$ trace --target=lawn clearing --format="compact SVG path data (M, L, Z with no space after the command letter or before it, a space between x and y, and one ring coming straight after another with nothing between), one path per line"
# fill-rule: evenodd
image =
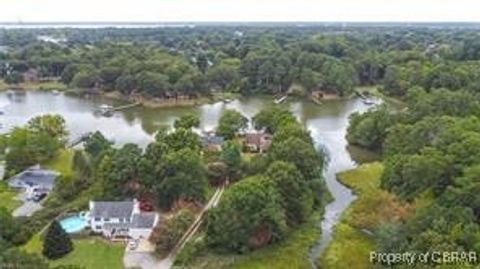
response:
M0 182L0 207L5 207L8 211L12 211L18 207L22 204L21 202L15 199L15 197L18 193L15 191L9 188L6 182Z
M79 239L74 241L74 250L63 258L50 262L51 266L68 265L78 265L87 269L123 269L123 256L125 247L123 244L113 243L107 243L106 241L99 239Z
M20 248L23 250L29 253L35 253L41 255L42 249L42 241L40 233L36 233L38 234L33 235L27 243Z
M60 173L64 176L66 177L71 176L73 175L72 164L72 163L74 152L72 149L61 149L56 157L43 165L46 169L48 169L56 171Z
M57 260L48 261L52 267L63 265L76 265L86 269L123 269L123 257L125 246L122 244L108 242L101 239L93 238L88 238L84 239L73 239L74 246L74 250L65 256ZM39 234L37 234L25 245L21 248L30 253L36 253L41 255L43 242L42 241Z

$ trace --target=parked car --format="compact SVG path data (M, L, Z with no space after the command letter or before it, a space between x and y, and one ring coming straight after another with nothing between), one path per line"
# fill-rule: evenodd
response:
M47 193L39 193L35 194L32 198L33 201L35 202L39 202L47 196Z
M129 250L135 250L138 246L138 242L139 244L138 240L131 240L129 241L127 246Z

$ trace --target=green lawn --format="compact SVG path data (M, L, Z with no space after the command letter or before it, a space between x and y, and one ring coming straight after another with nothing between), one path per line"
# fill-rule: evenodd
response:
M4 182L0 182L0 205L1 207L5 207L7 210L12 211L16 208L21 205L20 201L14 199L14 198L17 194L17 192L9 188L7 184Z
M66 265L70 264L83 266L86 269L123 269L123 257L125 246L121 244L106 243L102 240L96 239L80 239L78 240L74 240L74 250L66 256L60 259L51 262L51 266Z
M309 222L304 224L293 231L282 241L276 244L242 255L217 254L207 249L200 253L194 255L193 259L189 264L184 266L178 265L174 268L211 269L209 268L222 269L268 269L272 268L279 269L310 269L311 265L308 259L309 249L318 239L320 235L320 230L318 226L321 214L318 212L313 214ZM188 244L187 246L184 250L188 248Z
M74 250L61 259L50 261L50 266L69 265L78 265L87 269L123 269L123 257L125 246L122 244L114 243L110 243L100 239L95 239L77 239L73 240L74 244ZM39 235L37 233L22 249L28 252L33 253L41 254L42 246L42 242Z
M72 149L62 149L55 158L49 161L43 165L45 168L56 171L67 177L73 175L72 167L72 163L74 152Z
M40 254L42 249L42 242L40 233L33 235L30 239L26 244L21 247L21 249L29 253L35 253Z
M344 212L340 221L335 228L332 241L318 261L322 269L341 269L345 268L358 269L374 268L369 261L369 252L374 249L374 241L362 229L371 229L380 223L380 221L384 216L382 215L387 206L391 204L391 197L380 189L379 185L383 167L381 163L372 163L360 166L356 169L344 172L338 175L340 181L354 190L358 194L358 199Z

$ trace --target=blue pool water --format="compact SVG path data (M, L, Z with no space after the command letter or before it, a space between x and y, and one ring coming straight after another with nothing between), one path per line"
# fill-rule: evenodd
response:
M78 215L75 215L68 217L61 220L60 223L61 227L68 233L74 233L79 232L85 228L87 224L85 217Z

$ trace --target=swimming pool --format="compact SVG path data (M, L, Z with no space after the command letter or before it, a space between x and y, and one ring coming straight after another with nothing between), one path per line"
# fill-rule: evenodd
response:
M68 233L76 233L81 231L87 226L87 222L84 216L78 215L73 215L68 217L61 220L60 223L61 227Z

